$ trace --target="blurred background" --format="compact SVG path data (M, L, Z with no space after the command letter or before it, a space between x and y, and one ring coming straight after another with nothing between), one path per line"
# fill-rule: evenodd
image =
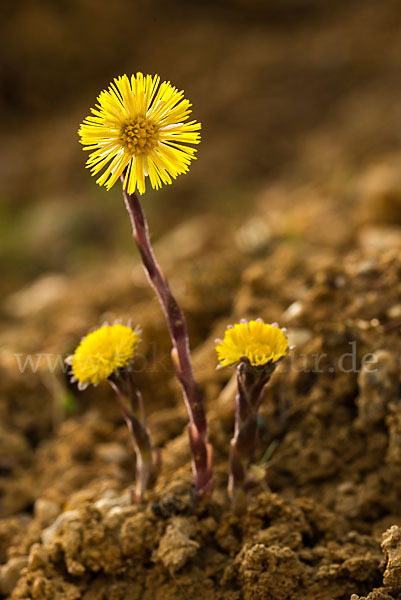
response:
M110 193L99 187L84 167L86 156L78 142L77 129L98 95L117 74L138 72L158 74L184 91L193 104L193 117L203 123L202 144L189 174L157 193L150 190L144 199L154 238L191 215L206 214L240 220L251 211L261 189L270 182L323 182L329 186L347 179L355 172L398 150L401 140L401 4L396 0L332 0L206 0L189 2L146 0L21 0L1 4L0 108L1 114L0 292L7 294L45 273L73 273L133 252L128 222L117 185Z

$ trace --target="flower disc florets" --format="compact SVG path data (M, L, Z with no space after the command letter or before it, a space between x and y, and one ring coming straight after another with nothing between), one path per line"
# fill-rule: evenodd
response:
M186 122L191 111L189 101L183 98L183 92L179 91L168 82L160 83L160 77L138 73L129 79L126 75L116 78L107 90L102 91L97 98L98 102L90 115L82 123L79 132L84 149L92 151L87 163L94 175L105 169L103 173L96 182L110 189L124 172L124 187L130 195L137 190L142 194L145 190L145 177L149 176L150 183L156 190L163 184L169 184L177 175L188 171L191 160L195 158L196 150L187 144L199 144L201 125L195 121Z
M237 365L242 359L246 358L251 366L256 367L260 367L270 363L276 363L289 352L288 340L283 330L277 326L264 323L260 318L259 320L244 321L226 329L223 340L217 340L216 349L220 366L226 366Z
M72 369L73 380L78 381L78 386L82 389L91 384L95 385L106 379L115 371L128 365L133 359L139 339L139 334L130 327L118 323L113 325L105 325L87 335L82 340L72 356L68 359Z
M141 116L136 117L138 118L128 120L126 124L122 126L120 140L125 149L126 153L132 156L138 156L141 154L148 154L158 145L158 128L152 121Z

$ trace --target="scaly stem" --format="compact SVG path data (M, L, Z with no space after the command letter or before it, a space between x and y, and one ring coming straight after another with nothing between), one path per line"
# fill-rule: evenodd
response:
M130 194L123 189L124 200L130 217L133 231L133 236L139 250L147 277L161 304L167 323L173 347L171 353L177 376L182 388L184 399L189 415L188 433L192 458L192 466L194 474L196 495L200 497L212 490L212 449L208 441L207 423L201 390L195 380L191 362L187 328L184 315L170 289L169 285L156 260L151 246L147 222L141 206L136 194Z
M274 365L269 365L265 368L254 368L244 359L237 367L237 380L238 390L236 398L235 430L230 446L230 470L228 491L231 498L233 511L239 513L244 511L247 504L248 492L260 482L251 474L250 467L254 460L258 436L257 418L260 405L263 399L265 387L269 380L274 369Z
M152 447L149 432L144 421L134 413L134 408L136 404L142 405L142 398L140 392L133 384L132 379L129 380L129 385L130 393L127 395L124 383L120 383L117 378L109 378L109 382L116 394L118 402L130 433L132 442L136 456L135 500L139 503L142 501L144 493L154 482L160 467L160 463L157 450Z

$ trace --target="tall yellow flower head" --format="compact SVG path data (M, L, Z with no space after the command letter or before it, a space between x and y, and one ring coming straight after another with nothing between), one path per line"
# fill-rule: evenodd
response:
M201 124L194 121L186 122L191 111L189 101L183 98L183 92L179 91L168 82L161 83L158 75L152 76L138 73L129 79L126 75L115 78L107 90L102 91L97 99L98 103L91 110L92 114L85 119L80 127L79 132L84 149L92 151L86 164L94 175L106 168L96 182L110 189L125 171L124 188L131 194L138 190L141 195L145 190L145 175L149 176L150 183L156 190L163 184L170 184L177 175L188 171L191 160L195 158L195 149L186 144L199 144Z
M239 364L242 358L246 357L252 366L263 366L269 363L275 363L285 356L289 351L288 339L282 329L275 325L266 324L260 319L257 320L243 321L227 328L223 340L217 340L216 349L220 366L227 366Z
M113 325L105 325L87 335L82 340L72 356L67 360L71 366L74 381L78 381L78 388L83 389L90 384L95 385L106 379L114 372L118 369L128 365L133 358L139 339L139 334L130 327L118 323Z

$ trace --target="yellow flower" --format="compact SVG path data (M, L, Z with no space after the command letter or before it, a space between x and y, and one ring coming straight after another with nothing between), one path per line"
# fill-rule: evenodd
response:
M87 162L93 175L98 173L108 164L107 168L97 180L98 185L105 185L109 190L121 175L125 171L124 187L131 194L138 190L142 195L145 190L145 178L147 174L153 188L158 189L163 184L170 184L177 175L188 171L191 160L195 158L195 149L186 144L199 144L201 125L195 121L185 122L191 112L189 101L183 98L183 92L179 91L168 82L161 83L158 75L144 77L140 72L130 78L125 75L115 78L107 90L102 91L98 97L96 107L91 109L92 114L85 119L78 131L86 150L93 150Z
M266 324L260 319L256 320L244 321L226 329L224 337L224 340L217 340L216 350L218 355L218 359L221 366L228 366L238 364L244 356L247 358L252 366L262 366L271 362L275 363L287 354L289 350L288 341L286 336L282 329L275 325Z
M72 368L73 380L78 381L80 390L90 384L97 384L108 377L118 369L123 367L129 364L133 358L139 339L139 335L130 327L118 323L113 325L105 325L90 333L82 340L72 356L68 359Z

